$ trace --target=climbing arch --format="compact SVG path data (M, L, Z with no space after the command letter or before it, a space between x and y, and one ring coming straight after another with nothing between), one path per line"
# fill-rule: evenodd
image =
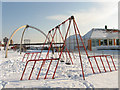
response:
M21 54L22 43L24 34L27 29L27 28L31 28L36 30L43 34L48 40L49 41L50 41L46 34L44 32L37 28L29 25L26 25L22 26L15 30L11 35L7 43L5 53L5 58L7 58L8 52L7 54L8 50L8 47L10 43L10 41L17 31L21 30L23 27L24 29L22 33L21 41L20 46L20 52Z

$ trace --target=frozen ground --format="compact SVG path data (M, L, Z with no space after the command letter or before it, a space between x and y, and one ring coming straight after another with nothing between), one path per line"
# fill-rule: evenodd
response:
M0 51L0 88L118 88L118 71L114 71L114 68L110 60L110 64L113 71L111 72L109 72L109 67L108 69L107 63L105 66L108 72L104 73L104 70L101 64L99 59L97 59L101 69L102 73L99 73L99 72L94 61L95 60L91 60L96 74L92 74L92 73L88 60L84 54L85 53L82 53L83 67L84 65L85 79L87 80L83 80L81 70L78 53L75 53L75 55L76 59L73 60L74 64L75 65L66 65L65 62L60 62L55 75L55 79L51 79L53 73L53 69L55 68L56 63L55 61L53 62L49 72L48 76L46 80L43 79L47 69L49 61L48 63L47 61L43 68L38 81L36 78L38 71L40 67L41 62L37 62L31 78L31 80L27 80L29 76L33 63L34 62L31 62L28 64L27 71L26 71L22 81L20 81L20 78L22 74L25 64L25 62L22 62L22 58L24 54L21 55L17 52L9 51L8 54L8 58L4 58L4 50ZM114 61L117 68L118 70L118 64L117 51L113 54L113 51L109 54L113 55L114 55ZM90 55L95 55L103 53L103 52L91 53L89 52ZM104 54L108 54L108 51L104 51ZM45 54L45 52L44 51L43 58ZM106 63L105 61L106 60L103 60L105 64Z

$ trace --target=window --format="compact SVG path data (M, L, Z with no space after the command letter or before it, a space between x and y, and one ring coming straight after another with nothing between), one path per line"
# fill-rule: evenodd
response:
M103 40L100 40L101 44L102 46L103 44Z
M99 41L100 40L96 39L96 46L99 46Z
M107 45L107 39L104 39L104 45Z
M92 39L92 45L94 48L95 44L95 39Z
M112 45L112 39L109 39L109 45Z
M119 45L120 41L119 43L119 39L116 39L116 45Z

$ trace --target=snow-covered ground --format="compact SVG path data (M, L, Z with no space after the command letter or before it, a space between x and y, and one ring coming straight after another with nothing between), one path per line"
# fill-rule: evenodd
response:
M26 63L25 60L23 63L22 60L24 54L23 52L21 56L18 52L10 51L8 51L8 58L4 58L4 53L6 53L2 50L1 52L0 50L0 88L118 88L118 70L116 71L114 71L114 68L111 61L109 61L110 64L113 71L109 73L109 69L107 64L105 60L102 61L104 61L107 72L105 73L101 63L99 59L97 59L99 65L102 72L103 73L99 73L99 72L96 65L94 60L92 59L91 61L95 70L96 74L93 74L88 61L88 60L83 52L82 55L82 57L84 70L85 76L85 80L83 80L82 74L81 70L82 71L79 60L79 56L77 52L75 52L75 57L77 58L73 60L74 64L72 65L66 65L65 62L60 62L55 75L55 79L51 79L54 69L55 69L56 61L52 62L52 64L50 68L50 70L47 77L48 79L43 80L45 75L49 64L49 61L45 63L45 64L40 75L39 80L36 80L37 75L40 67L41 62L37 62L31 78L31 80L28 80L29 75L33 65L33 61L29 63L26 71L22 81L20 81L20 78L21 76ZM89 52L90 55L107 54L111 54L113 57L113 51L100 51L98 52L92 52L94 53ZM118 65L117 50L114 54L114 61L117 68L118 69ZM44 51L43 56L43 58L46 54Z

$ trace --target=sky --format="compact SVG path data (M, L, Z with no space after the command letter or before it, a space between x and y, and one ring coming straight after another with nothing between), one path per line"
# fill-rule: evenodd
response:
M74 15L76 21L80 30L82 36L83 35L85 34L93 28L104 28L105 24L106 26L107 24L108 28L113 28L117 29L118 27L118 1L110 2L94 2L96 1L90 2L16 2L13 0L13 2L7 2L7 0L3 2L2 3L2 38L5 37L10 37L10 36L14 30L15 30L21 26L26 25L26 24L34 26L45 32L47 35L47 32L60 23L68 18L72 15ZM44 36L41 35L41 34L34 30L27 30L25 34L24 38L32 40L30 41L33 42L40 42L44 41ZM13 38L13 41L17 43L21 42L20 41L20 38L22 34L22 30L21 30L17 32Z

